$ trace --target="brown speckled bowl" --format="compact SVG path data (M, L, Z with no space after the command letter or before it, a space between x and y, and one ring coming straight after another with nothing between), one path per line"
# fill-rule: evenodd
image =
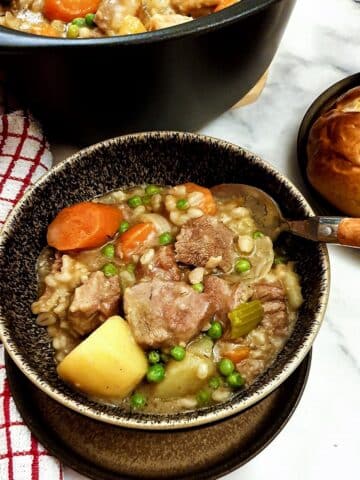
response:
M286 248L291 258L297 261L297 270L301 276L304 299L294 331L273 365L249 388L241 392L225 403L195 411L170 415L154 415L126 412L119 407L101 405L90 400L70 388L57 377L52 349L46 330L36 325L30 307L37 294L35 264L40 251L44 247L47 225L64 206L88 199L126 185L146 183L173 184L190 181L209 186L222 183L247 183L263 189L279 203L286 217L296 219L312 215L312 210L298 190L285 178L257 156L237 146L211 138L187 133L154 132L124 136L106 141L83 150L55 167L31 188L17 205L5 225L0 240L0 285L1 289L0 334L8 352L17 365L36 386L64 405L78 412L101 421L127 427L145 429L173 429L201 425L228 417L253 405L278 387L298 366L309 350L321 325L327 303L329 288L329 261L325 246L287 235L279 240Z

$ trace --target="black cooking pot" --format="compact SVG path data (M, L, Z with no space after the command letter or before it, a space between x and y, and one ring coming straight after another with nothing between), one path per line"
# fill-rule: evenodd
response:
M0 69L5 70L9 86L43 123L51 137L85 144L125 132L160 129L195 130L229 108L253 87L271 63L296 0L243 0L220 12L171 28L136 35L72 40L31 35L0 27Z

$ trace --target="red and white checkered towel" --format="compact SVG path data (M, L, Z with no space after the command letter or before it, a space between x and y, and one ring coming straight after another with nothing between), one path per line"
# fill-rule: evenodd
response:
M61 465L58 460L50 456L37 441L23 422L21 417L17 410L11 395L5 373L4 356L4 348L0 344L0 480L63 480L63 474Z
M37 122L31 116L20 110L9 114L3 113L0 117L0 228L14 205L21 197L28 186L33 183L51 167L52 163L52 156L49 150L48 145Z
M23 194L27 187L33 183L52 166L52 156L39 124L29 115L25 111L18 110L12 113L7 113L8 109L0 80L0 229L12 208ZM0 343L0 480L63 480L62 468L58 460L50 456L37 441L22 421L13 401L6 378L4 360L4 347Z

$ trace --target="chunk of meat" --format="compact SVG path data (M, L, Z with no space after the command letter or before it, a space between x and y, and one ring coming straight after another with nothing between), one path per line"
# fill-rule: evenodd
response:
M263 372L265 368L276 355L286 339L289 332L289 318L287 308L285 291L281 282L267 283L264 281L252 285L251 300L260 300L264 309L264 317L260 324L247 335L236 340L228 338L226 335L216 344L216 350L215 355L219 358L228 355L228 352L235 352L239 349L248 349L248 357L235 364L236 368L245 379L247 384L252 383L257 376Z
M227 323L227 314L238 305L247 301L251 296L253 291L251 287L244 283L239 283L232 285L221 278L213 275L205 276L204 283L205 288L204 291L208 298L214 313L212 314L223 323Z
M285 291L282 283L278 281L270 283L262 281L254 285L254 292L253 299L259 299L262 303L277 300L281 300L285 298Z
M107 278L102 272L98 271L91 274L86 282L75 290L74 296L69 308L68 317L72 327L75 331L81 335L89 334L92 331L110 316L117 313L121 293L119 283L117 276Z
M139 13L139 17L146 27L149 29L149 23L152 17L156 15L169 15L177 13L173 9L170 4L170 0L141 0L141 3Z
M289 323L286 301L286 297L284 288L281 282L267 283L261 282L254 285L254 293L252 297L253 300L257 299L261 301L264 309L264 318L261 323L265 328L267 330L271 331L280 336L287 334Z
M127 15L136 16L141 6L141 0L102 0L96 13L95 20L96 25L104 32L108 35L116 35L120 30L123 20Z
M215 217L203 215L199 218L193 219L185 223L181 229L175 245L176 255L176 260L189 265L206 267L209 261L215 258L219 257L218 267L225 272L231 270L234 262L235 252L233 247L234 239L234 233L220 221Z
M213 311L213 315L219 320L226 320L226 316L229 310L229 305L231 301L231 287L229 283L220 278L216 276L209 275L205 277L204 282L204 292L207 296L211 305Z
M156 278L149 282L143 282L125 290L124 299L124 310L132 331L137 342L144 347L159 348L157 347L173 346L182 342L186 343L200 332L204 323L210 318L210 306L206 295L197 293L188 285L184 282L164 281Z
M180 13L184 15L192 15L196 14L196 11L218 6L219 0L171 0L171 5L175 11Z
M172 26L182 24L194 19L190 16L186 16L178 14L154 14L149 20L147 26L149 31L153 31L158 30L163 28L167 28Z
M258 358L254 358L252 351L250 354L251 356L237 364L236 365L236 370L241 374L243 378L245 378L247 385L253 382L257 376L261 374L265 369L267 363L265 359Z
M174 248L171 244L167 246L162 246L156 250L155 255L153 259L149 264L143 265L140 263L138 263L137 270L137 277L140 278L146 277L151 278L158 278L165 281L169 280L176 281L181 280L181 272L176 262Z
M180 270L176 262L175 258L175 254L174 247L170 245L166 246L163 246L158 249L155 255L154 263L154 267L162 270L166 272L167 276L166 280L180 280Z

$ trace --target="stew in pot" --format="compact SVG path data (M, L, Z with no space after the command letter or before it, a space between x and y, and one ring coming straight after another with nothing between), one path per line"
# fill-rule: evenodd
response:
M134 34L161 29L188 22L196 18L217 12L241 0L13 0L9 2L5 0L0 0L0 25L10 28L33 34L53 37L78 38L84 38Z

